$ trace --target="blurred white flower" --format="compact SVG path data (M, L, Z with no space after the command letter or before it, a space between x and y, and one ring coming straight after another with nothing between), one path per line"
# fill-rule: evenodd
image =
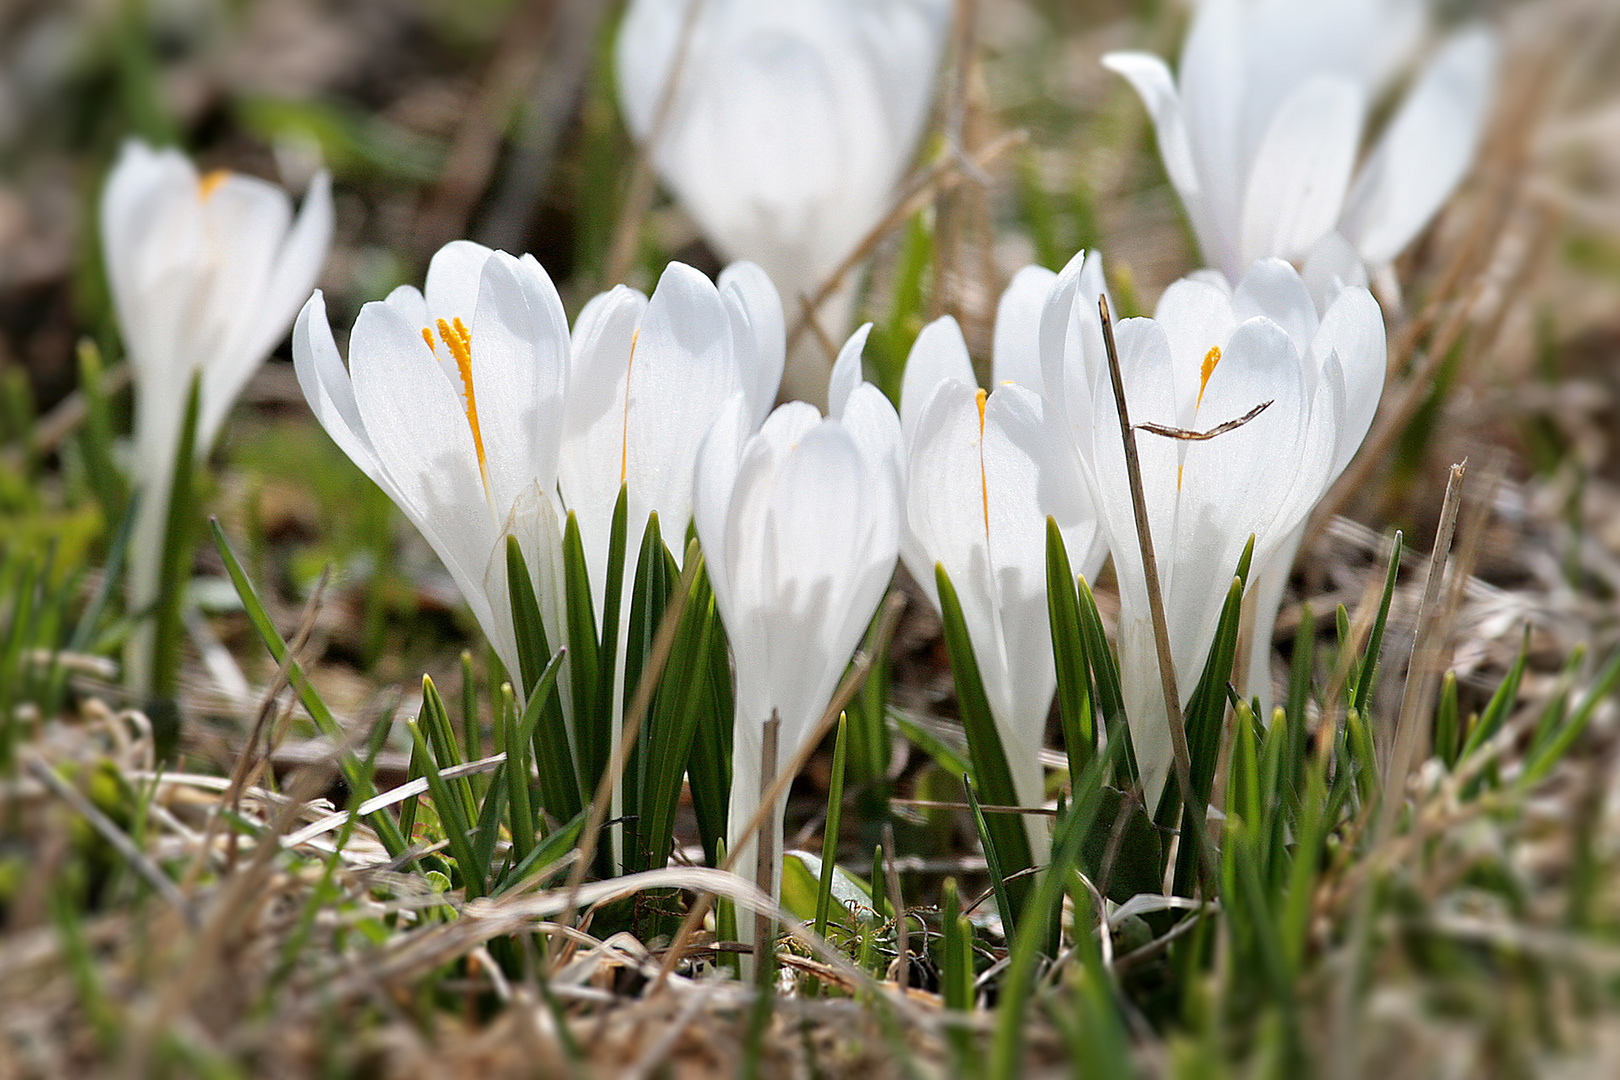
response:
M1254 536L1254 571L1263 573L1289 542L1327 486L1360 444L1381 392L1384 356L1382 314L1370 294L1358 286L1344 287L1321 320L1300 275L1279 259L1258 263L1231 294L1206 280L1183 279L1166 290L1152 319L1126 319L1115 326L1130 420L1202 433L1271 403L1248 423L1205 441L1188 441L1137 430L1142 477L1182 705L1196 686L1240 553ZM1113 556L1122 599L1117 638L1124 698L1141 775L1150 805L1156 804L1172 759L1146 587L1108 366L1098 338L1073 332L1060 357L1042 356L1049 394L1059 397ZM1070 331L1096 299L1080 294L1075 297Z
M902 556L910 573L938 610L936 565L944 568L956 592L1000 741L1020 804L1039 807L1045 800L1044 775L1039 758L1056 680L1047 603L1046 538L1048 516L1056 519L1076 572L1094 579L1107 550L1073 452L1040 396L1025 380L1040 382L1038 348L1040 313L1058 275L1028 267L1016 277L1001 301L993 360L993 393L978 389L960 329L949 315L924 328L908 360L901 410L909 431L908 486ZM1034 858L1043 861L1049 840L1043 821L1024 816Z
M837 414L823 419L815 406L793 401L774 410L757 433L750 436L750 404L740 393L729 400L707 437L698 458L695 520L717 606L731 644L736 680L732 781L728 819L729 843L746 875L754 865L755 841L739 838L759 807L763 725L775 714L780 721L776 774L780 775L813 731L890 583L900 543L901 445L898 417L880 391L840 372ZM771 829L780 853L785 800L778 800L763 828ZM773 896L780 891L780 861L773 874ZM842 353L859 364L859 345Z
M315 415L339 447L400 507L440 557L509 673L520 670L507 589L505 535L517 536L532 576L551 643L562 643L561 510L556 494L569 337L564 310L549 276L531 255L519 258L463 240L442 247L430 263L424 290L402 285L382 301L364 305L351 332L348 370L342 364L319 291L306 302L293 332L294 356L299 383Z
M1132 82L1153 119L1166 172L1183 201L1205 259L1235 280L1255 260L1269 256L1301 260L1324 235L1337 228L1375 274L1386 268L1428 222L1465 175L1480 143L1494 83L1497 47L1492 32L1477 24L1450 35L1423 69L1357 172L1367 112L1409 56L1424 26L1422 0L1205 0L1198 5L1174 81L1162 59L1142 52L1111 53L1103 63Z
M130 607L140 613L156 600L174 462L193 375L201 375L196 453L199 459L207 455L235 398L285 333L323 266L334 226L329 176L318 172L295 221L289 196L275 184L220 170L201 177L183 153L126 142L102 194L100 218L106 272L135 383L134 478L141 504L131 546ZM131 655L132 678L147 677L150 627L138 631Z
M652 139L651 156L659 174L722 257L759 262L775 281L793 322L801 312L799 297L812 294L886 212L926 121L949 20L950 0L634 0L626 15L616 44L617 89L628 124L637 141ZM812 335L804 335L790 365L784 390L789 397L820 401L829 371ZM689 1L700 4L662 130L653 130L683 35ZM821 322L834 337L847 333L854 293L848 288L822 308Z

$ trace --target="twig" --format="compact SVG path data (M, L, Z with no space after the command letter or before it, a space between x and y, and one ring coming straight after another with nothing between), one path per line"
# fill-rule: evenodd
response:
M906 909L902 897L899 876L894 862L895 842L892 822L885 822L883 828L884 858L884 869L886 886L895 915L898 970L897 981L902 995L906 994L909 984L910 951Z
M1416 751L1419 712L1427 702L1433 680L1435 655L1442 644L1437 609L1460 506L1462 489L1467 470L1467 460L1451 469L1414 634L1413 646L1399 712L1390 767L1386 772L1377 825L1373 840L1374 849L1387 837L1402 803L1407 779ZM1367 703L1357 702L1364 712Z
M1190 753L1187 742L1169 638L1167 621L1141 476L1138 451L1128 413L1121 368L1106 296L1099 296L1098 307L1124 450L1136 528L1144 570L1159 662L1161 685L1170 732L1178 784L1195 835L1191 838L1199 850L1203 893L1212 896L1216 870L1212 853L1205 842L1205 809L1191 783Z
M759 793L762 806L770 806L769 798L775 787L777 757L779 750L780 714L774 709L762 729ZM755 914L755 938L754 945L755 973L763 987L768 984L774 973L766 961L774 948L774 928L769 912L761 911ZM764 829L756 847L755 885L763 895L771 896L774 876L775 852L775 829Z
M1133 429L1181 441L1206 441L1240 428L1257 417L1275 402L1268 400L1256 406L1239 418L1220 424L1215 427L1203 432L1146 422L1135 424Z
M173 880L163 873L129 837L78 790L60 777L39 757L31 752L25 761L28 771L87 821L129 864L148 884L180 913L190 928L195 929L199 926L199 918L195 909Z

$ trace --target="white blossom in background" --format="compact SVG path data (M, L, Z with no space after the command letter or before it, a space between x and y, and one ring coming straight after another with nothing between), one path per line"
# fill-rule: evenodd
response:
M1040 754L1056 681L1047 602L1046 559L1047 518L1055 518L1076 572L1093 579L1108 552L1073 452L1042 399L1038 348L1040 315L1058 275L1033 266L1017 274L1000 302L992 365L993 392L978 388L960 329L949 315L924 328L907 361L901 411L908 430L908 481L902 557L912 576L938 610L937 566L944 568L955 590L1020 805L1041 806L1046 798ZM1043 862L1050 840L1041 818L1023 816L1035 861Z
M634 138L651 142L651 158L661 178L724 259L750 259L766 269L780 291L791 323L800 317L800 297L812 295L889 208L927 119L950 19L951 0L633 0L615 44L619 99ZM820 401L827 385L829 363L812 335L801 335L785 379L785 396ZM848 332L854 288L848 287L821 308L820 322L835 339ZM653 131L680 46L690 1L699 5L662 129Z
M1247 423L1206 441L1186 441L1137 430L1136 439L1181 704L1185 705L1200 675L1238 559L1251 536L1255 539L1253 569L1262 574L1296 536L1313 505L1359 445L1382 388L1384 330L1380 310L1365 288L1345 286L1321 319L1301 277L1280 259L1262 262L1230 293L1205 280L1183 279L1166 290L1152 319L1125 319L1115 329L1130 420L1201 432L1244 416L1263 402L1271 404ZM1059 399L1112 554L1122 599L1116 638L1126 712L1149 806L1158 801L1172 758L1151 619L1115 402L1100 339L1078 327L1096 298L1076 294L1066 339L1042 355L1048 394Z
M1357 168L1369 111L1407 62L1423 33L1427 9L1421 0L1203 0L1198 5L1174 78L1161 58L1142 52L1111 52L1103 63L1130 80L1153 119L1164 166L1186 209L1205 260L1235 281L1255 259L1271 256L1302 260L1324 236L1337 228L1376 277L1381 274L1432 218L1469 169L1481 140L1495 80L1497 48L1493 32L1481 25L1468 26L1443 40L1407 90L1384 130Z
M299 315L292 339L297 378L313 412L334 441L403 511L439 556L509 673L520 671L506 578L506 535L517 536L534 583L550 641L562 641L561 510L557 493L569 344L566 316L550 277L532 256L516 257L466 241L454 241L432 258L423 291L407 285L362 308L350 335L348 369L339 354L319 291L312 296Z
M142 613L156 600L174 464L193 375L200 374L200 410L195 444L198 460L207 455L235 399L290 326L325 262L334 223L329 178L324 171L315 176L296 220L286 191L265 181L220 170L201 176L183 153L126 142L103 191L100 210L103 253L111 293L134 378L135 400L133 477L140 502L131 543L130 609ZM129 673L138 686L149 674L152 627L147 623L132 638Z
M612 516L622 488L627 502L627 536L615 653L609 761L617 759L624 702L630 604L641 541L650 516L657 513L661 537L678 564L684 560L687 528L693 517L694 473L699 446L726 401L740 394L748 432L758 429L775 401L784 365L785 331L781 302L768 276L755 264L740 261L724 270L717 285L699 271L682 263L669 263L650 299L622 284L588 302L576 321L569 364L559 486L565 507L576 516L590 576L599 629L603 617ZM623 779L614 784L612 814L621 817ZM611 834L616 851L622 835L617 827Z
M757 433L750 435L750 406L742 394L732 397L708 434L698 458L695 520L718 610L732 648L736 685L728 849L737 853L739 872L751 876L757 846L740 835L759 808L763 726L775 713L780 723L775 774L780 776L814 730L887 589L897 560L901 527L902 446L898 418L881 391L849 374L846 358L834 387L835 413L824 419L813 405L793 401L774 410ZM764 824L780 854L785 800L777 800ZM773 868L772 897L780 895L780 859ZM841 354L859 367L858 342ZM751 939L751 920L742 927L745 940Z

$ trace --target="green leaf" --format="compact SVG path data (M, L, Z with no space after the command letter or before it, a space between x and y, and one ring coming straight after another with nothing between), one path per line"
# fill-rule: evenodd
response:
M699 547L694 539L688 546L685 558L698 566L644 730L645 756L642 767L636 852L646 868L664 867L674 846L674 826L682 783L702 707L708 699L708 660L712 632L719 620Z
M1530 788L1545 778L1552 769L1587 728L1598 704L1615 692L1620 683L1620 649L1611 656L1578 708L1549 740L1526 761L1518 782L1521 790Z
M622 713L627 716L636 694L660 624L674 588L673 560L662 540L657 512L649 516L643 532L631 594L631 605L627 624ZM623 855L625 872L644 869L647 852L639 841L642 793L646 790L649 743L655 723L656 699L650 703L634 746L629 748L623 776L622 813L627 820Z
M1018 929L1017 910L1013 905L1000 854L997 835L992 831L982 810L970 777L964 774L962 778L965 792L985 856L988 874L1007 942L1010 950Z
M1084 648L1095 686L1094 703L1095 721L1101 730L1108 730L1125 715L1120 678L1116 660L1110 648L1096 601L1089 585L1082 575L1076 578L1078 607L1084 639ZM1129 778L1129 784L1118 784L1125 787L1137 783L1139 775L1127 726L1125 730L1123 756L1125 776Z
M699 715L688 762L689 788L701 843L710 866L721 866L720 851L724 843L729 805L733 705L729 648L723 625L716 618L711 631L709 653L705 663L707 678L707 696Z
M572 692L572 725L581 792L594 793L610 757L612 713L608 699L598 697L600 656L590 580L576 515L570 511L564 531L563 548L567 642Z
M1382 642L1400 565L1403 543L1403 534L1396 530L1391 543L1391 554L1384 587L1377 616L1359 667L1359 677L1349 703L1366 715L1375 687Z
M196 441L200 410L201 372L192 376L177 449L172 465L160 567L159 590L154 610L153 639L151 654L150 692L157 700L172 701L176 696L184 631L182 613L194 552L195 519L198 508L195 487ZM160 760L167 760L176 749L180 731L156 731L158 717L154 716L154 737L158 744ZM173 719L178 724L178 712L173 712Z
M460 798L451 791L430 751L419 721L407 721L417 752L424 764L424 776L444 830L448 848L459 869L466 898L472 899L486 894L489 866L479 861L470 836L471 826Z
M1202 855L1198 852L1196 837L1204 834L1203 821L1192 816L1204 814L1212 791L1228 700L1228 688L1241 629L1242 599L1255 543L1251 536L1233 577L1201 677L1187 704L1185 720L1193 798L1182 806L1175 774L1167 781L1154 820L1167 828L1180 809L1182 843L1178 845L1174 889L1177 895L1191 896Z
M425 728L437 767L443 770L463 763L446 707L431 678L423 675L423 703L419 721ZM449 790L459 799L462 817L468 821L474 820L477 805L467 776L459 776L447 782Z
M1056 916L1071 875L1078 868L1085 839L1092 831L1099 806L1103 775L1121 749L1122 722L1110 727L1108 744L1075 787L1076 795L1055 833L1052 858L1047 872L1041 875L1019 923L1016 939L1009 939L1009 963L1002 981L991 1054L990 1071L991 1080L1013 1080L1023 1074L1022 1048L1027 1022L1026 1009L1033 987L1036 964L1045 936L1044 930Z
M836 865L849 737L849 725L847 715L840 715L837 725L833 753L822 848L822 864L814 911L814 928L818 937L825 938L831 909L834 872Z
M1057 696L1071 779L1079 777L1096 753L1097 733L1090 692L1091 674L1085 646L1085 633L1082 625L1076 579L1072 572L1065 544L1055 519L1048 516L1046 533L1048 610L1057 680Z
M562 649L552 656L531 577L516 537L507 536L508 593L517 637L525 704L523 715L523 728L532 732L532 746L537 769L541 805L555 820L569 820L578 814L583 806L581 779L571 747L575 740L563 712L560 697L542 686L555 686Z
M936 564L936 576L946 647L956 687L958 703L973 765L973 781L980 794L992 805L1018 806L1019 800L993 716L991 712L957 595L942 564ZM984 831L993 841L1007 874L1017 874L1034 866L1027 832L1018 815L997 813ZM1031 885L1027 875L1007 884L1007 894L1014 906L1003 910L1004 919L1015 918L1027 899Z
M1469 757L1498 732L1512 709L1517 703L1521 681L1527 666L1530 641L1530 627L1526 626L1523 632L1520 649L1514 662L1477 721L1472 725L1458 759L1460 761Z
M1443 677L1436 714L1434 737L1435 753L1449 770L1455 767L1460 749L1459 734L1459 709L1457 679L1454 671L1447 671Z

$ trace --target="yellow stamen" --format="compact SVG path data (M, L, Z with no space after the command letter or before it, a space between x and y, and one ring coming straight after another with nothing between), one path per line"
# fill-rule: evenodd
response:
M474 439L481 474L485 472L485 451L479 423L472 375L470 345L470 332L459 317L450 322L440 317L437 321L438 335L455 359L466 399L466 414ZM422 336L436 356L437 352L432 328L423 327Z
M989 531L988 500L988 487L983 465L983 455L982 446L985 422L984 418L987 400L987 392L981 388L977 392L976 398L979 416L981 448L981 491L984 521L987 540Z
M209 172L201 177L199 181L199 192L201 199L208 200L226 180L232 175L230 170L224 169L217 169Z
M1203 394L1212 375L1221 359L1221 350L1218 346L1214 346L1206 353L1201 366L1201 379L1200 388L1196 402L1200 405Z
M639 327L633 332L630 355L627 360L626 381L626 399L621 440L621 487L626 481L627 474L628 440L629 388L629 378L635 350L639 335Z

